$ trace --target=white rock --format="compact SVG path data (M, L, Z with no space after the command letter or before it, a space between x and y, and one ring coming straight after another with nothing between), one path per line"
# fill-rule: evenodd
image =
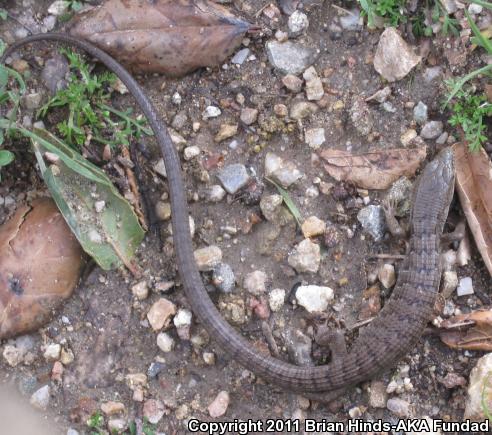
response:
M295 164L289 161L285 161L280 157L273 153L267 152L265 159L265 175L270 178L272 178L279 183L285 188L287 188L292 184L302 177L302 173L298 170Z
M219 108L215 106L208 106L204 111L202 114L202 119L206 120L210 118L214 118L220 116L222 112L221 112L220 108Z
M173 338L168 334L166 332L162 332L157 335L157 345L161 351L165 352L169 352L173 350L175 342Z
M50 389L49 385L47 385L42 387L33 393L30 399L31 405L36 408L42 410L46 410L49 405L50 399Z
M396 282L396 277L394 265L386 263L379 268L378 272L378 276L379 280L385 288L391 288Z
M179 309L173 320L174 325L178 328L188 326L191 326L192 314L190 310L181 308L182 309Z
M139 282L132 286L132 294L139 300L144 300L148 297L149 291L147 283L145 280Z
M298 273L307 272L315 273L318 271L321 259L320 252L320 246L309 239L305 239L297 245L295 249L289 254L288 261L289 265L293 267Z
M321 286L313 285L299 286L296 292L296 298L299 304L305 308L309 312L322 312L326 310L328 306L329 301L333 299L334 295L334 291L330 288Z
M266 292L266 285L267 275L262 271L257 270L250 273L246 275L243 285L246 290L250 293L254 295L259 295Z
M280 311L284 305L286 293L284 289L276 288L278 289L273 289L269 294L269 300L268 298L270 309L274 312Z
M319 149L326 141L325 134L325 128L314 128L306 130L305 135L305 141L307 145L311 148L315 150Z
M208 409L209 415L213 418L217 418L222 416L226 413L230 400L228 391L220 391L214 400L209 406Z
M159 300L154 303L150 309L147 314L147 318L151 326L154 331L158 331L169 324L172 316L176 313L176 306L170 301L164 298L160 298Z
M197 146L188 146L190 147L186 147L183 152L184 158L184 159L188 161L200 155L200 148Z
M464 415L464 419L470 419L476 421L481 421L485 419L484 410L482 403L482 398L485 405L489 410L492 409L492 388L484 386L486 381L490 386L490 375L492 372L492 353L488 353L479 359L476 365L472 370L470 374L467 399L466 402Z
M457 295L460 296L465 296L474 294L473 286L471 277L465 277L461 279L460 280L457 290Z
M19 349L15 346L8 344L4 346L3 353L3 357L6 361L11 367L15 367L21 363L23 359L24 353Z
M306 14L296 9L289 17L288 22L289 34L294 37L301 35L305 31L306 31L309 26L309 22L308 18Z
M44 354L43 353L44 358L48 361L55 361L59 359L60 358L61 350L61 345L57 343L52 343L45 347Z
M48 13L49 13L55 16L59 16L64 14L67 13L70 4L69 1L59 0L58 0L54 2L48 7Z
M445 271L443 274L443 278L442 293L445 298L449 298L456 289L458 285L458 277L456 272L454 271Z

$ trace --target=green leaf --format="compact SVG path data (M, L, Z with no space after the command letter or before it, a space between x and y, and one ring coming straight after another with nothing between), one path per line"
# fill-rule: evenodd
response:
M15 159L15 155L11 152L6 150L0 150L0 168L9 164Z
M488 53L488 54L492 54L492 42L487 38L483 36L478 27L471 17L467 10L465 8L465 14L467 18L469 24L472 30L475 35L475 38L472 38L472 42L485 48Z
M274 185L277 189L288 209L292 215L295 219L300 228L301 226L302 217L300 212L287 191L274 181L272 179L266 178L270 183Z
M133 271L132 259L144 236L144 232L139 223L138 219L128 201L122 197L106 175L98 168L57 138L44 130L36 130L27 135L31 138L36 157L44 179L53 198L71 229L85 251L92 256L99 266L105 270L109 270L124 265ZM47 151L60 157L57 162L47 166L43 157ZM96 203L102 204L103 200L105 206L96 212Z
M5 20L7 19L8 15L7 11L5 9L1 8L0 9L0 19Z

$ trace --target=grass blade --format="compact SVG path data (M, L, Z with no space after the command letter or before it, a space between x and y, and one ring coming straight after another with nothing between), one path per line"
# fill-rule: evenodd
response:
M301 224L302 217L300 212L287 191L274 181L268 178L266 178L270 183L274 185L277 189L289 211L295 219L300 228Z
M492 42L482 34L480 30L476 24L471 17L468 11L466 10L464 11L471 29L475 35L476 39L476 40L472 42L475 42L487 50L488 54L492 54Z

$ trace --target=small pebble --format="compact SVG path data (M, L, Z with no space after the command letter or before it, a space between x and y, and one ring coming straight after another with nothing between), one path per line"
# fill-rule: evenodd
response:
M149 291L148 286L146 281L144 280L139 282L132 286L131 291L132 289L132 294L139 300L144 300L148 297Z
M296 292L296 298L298 303L302 306L309 312L324 312L327 308L330 301L333 300L334 294L333 290L331 288L314 285L307 285L305 286L299 286Z
M276 288L278 289L273 289L269 294L268 302L269 302L270 309L274 312L280 311L284 305L286 293L284 289Z
M194 251L194 257L198 267L199 271L210 271L219 264L222 260L222 253L221 249L217 246L212 245L207 247L201 248Z
M247 274L244 280L243 287L250 293L254 295L258 295L262 294L266 292L266 284L267 278L266 274L262 271L257 270Z
M215 287L217 287L220 291L224 293L228 293L232 292L235 286L235 276L231 266L225 263L219 263L213 270L212 281Z
M315 237L324 234L326 229L326 223L322 220L315 216L311 216L304 221L301 227L303 234L305 238Z
M211 404L208 407L208 411L211 418L217 418L223 416L226 412L229 405L230 398L228 391L222 391L218 393L218 394Z
M457 290L457 295L460 296L465 296L474 294L473 286L471 277L465 277L460 279L459 284Z
M321 259L320 246L309 239L305 239L297 245L293 251L288 255L288 263L299 273L307 272L316 273L319 268Z
M384 287L389 289L389 288L393 287L396 282L396 278L395 269L393 265L387 263L382 265L379 269L378 274L378 278Z
M233 164L224 167L217 175L225 190L230 194L234 194L242 188L247 185L250 179L246 167L242 164Z
M176 313L176 306L170 301L164 298L160 298L159 300L154 303L150 309L147 314L147 318L151 327L154 331L158 331L169 324L172 316Z
M157 345L161 351L166 352L166 353L172 351L174 347L175 343L174 339L168 334L166 332L162 332L157 335L157 340L156 338Z
M386 404L387 409L397 416L398 417L402 418L409 417L410 413L410 404L406 401L402 399L398 398L389 398Z
M214 106L208 106L204 111L202 114L202 119L205 120L212 118L214 118L220 116L222 112L221 111L218 107Z

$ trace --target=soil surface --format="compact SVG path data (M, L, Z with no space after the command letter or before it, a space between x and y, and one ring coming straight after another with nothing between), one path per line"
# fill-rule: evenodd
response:
M253 296L242 285L247 274L260 269L267 277L265 296L257 298L266 310L270 290L285 289L285 302L279 311L269 313L267 321L283 359L292 361L292 351L306 346L301 342L290 342L288 336L300 331L313 348L303 363L329 361L330 351L313 343L314 332L321 323L345 331L349 346L359 322L378 312L362 297L373 284L382 303L392 292L377 283L377 272L384 263L394 264L398 275L398 255L405 253L405 242L386 235L378 242L362 228L356 214L368 204L380 205L386 191L364 191L334 180L324 170L316 153L304 140L305 129L325 128L326 141L321 147L361 152L402 147L401 135L410 129L421 130L415 123L413 108L420 100L428 106L428 120L443 120L445 133L455 133L440 110L445 78L462 75L480 62L475 52L460 64L450 64L450 49L460 49L456 38L438 35L417 42L403 33L404 38L424 55L422 62L403 79L389 84L375 71L372 62L382 30L332 30L342 13L329 2L309 2L304 8L310 23L306 34L295 39L319 50L314 66L323 81L325 94L317 112L299 121L275 115L275 105L291 106L296 100L305 101L304 93L289 92L267 58L265 45L278 29L287 30L287 16L281 14L273 21L261 11L271 3L263 0L244 0L227 5L239 15L263 29L248 36L249 58L240 66L229 63L217 68L203 69L177 80L155 75L136 77L159 111L163 121L171 125L179 113L187 119L175 129L187 142L179 148L198 146L201 155L182 164L195 231L194 247L219 246L223 261L232 267L237 285L231 293L222 293L213 286L210 271L202 274L212 297L226 317L231 310L240 310L240 324L234 325L261 352L269 352L259 313L250 307ZM89 269L78 288L45 328L28 336L31 356L13 367L0 358L0 381L20 392L27 405L32 394L44 385L50 385L49 406L41 414L50 426L49 433L67 433L69 427L81 433L91 433L86 420L108 401L124 403L124 412L105 417L105 421L119 419L139 425L154 399L163 403L164 416L153 427L156 433L186 433L187 420L219 421L305 418L332 421L356 418L394 422L401 417L463 419L468 375L482 353L450 349L441 342L432 324L420 341L394 368L346 393L328 405L269 385L229 358L206 333L193 316L190 331L177 331L172 321L166 332L174 339L174 349L163 353L156 344L157 334L150 326L146 314L160 297L172 301L178 309L189 307L176 270L168 221L162 221L158 231L149 231L135 259L144 274L137 280L126 269L106 272L96 267ZM264 177L266 153L274 153L295 164L304 176L287 190L303 217L315 216L327 223L330 234L313 239L321 246L321 263L317 273L299 273L288 264L289 255L304 238L292 217L282 224L264 219L252 187L215 203L206 200L206 187L222 183L216 177L223 167L240 162L256 177L255 189L263 189L263 196L279 193ZM17 145L15 163L2 172L2 203L0 217L4 222L20 202L45 190L27 150ZM458 297L455 292L435 310L442 319L459 311L468 312L487 303L491 279L472 241L472 257L467 266L452 265L460 277L472 277L475 295ZM144 140L149 159L140 156L149 203L167 202L167 181L152 169L161 156L151 138ZM335 296L324 313L312 315L294 301L299 283L331 287ZM372 122L370 135L361 135L350 111L357 98L367 98L386 86L391 86L391 112L378 103L367 105ZM22 52L32 74L28 86L31 91L42 89L39 76L43 63L58 49L53 45L39 44ZM5 8L22 22L23 13L32 13L34 22L42 22L52 1L9 1ZM73 353L73 361L65 363L61 381L52 378L53 362L45 358L44 350L48 344L60 344L65 352ZM208 408L220 391L228 391L229 401L224 417L211 418ZM222 124L240 124L237 134L219 144L213 140ZM0 21L0 35L20 36L21 28L15 20ZM242 107L258 108L258 120L249 126L239 120ZM142 281L150 288L148 298L137 300L131 288ZM134 107L130 95L114 95L113 105L118 108ZM427 139L428 160L453 140L449 138L443 145ZM147 374L143 388L129 386L128 374ZM202 112L209 106L221 107L222 115L202 121ZM443 380L451 373L466 380L460 385L451 385ZM451 210L451 221L457 222L462 214L456 199ZM440 69L437 79L428 80L429 67ZM387 400L396 398L401 409L388 409ZM159 291L163 283L174 283L164 292ZM15 342L4 340L0 350ZM397 391L386 392L392 381ZM179 92L180 104L172 97ZM407 224L408 214L400 219Z

